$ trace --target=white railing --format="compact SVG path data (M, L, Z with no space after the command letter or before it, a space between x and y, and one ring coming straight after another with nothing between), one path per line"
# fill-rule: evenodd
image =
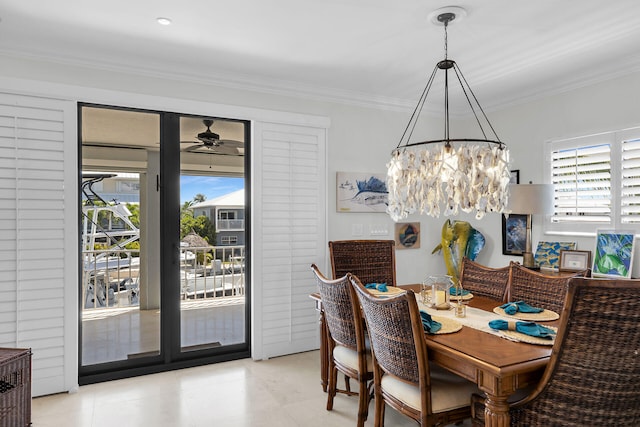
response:
M140 268L139 261L139 250L121 249L111 249L107 250L88 250L83 252L82 300L84 309L118 307L138 305L139 289L138 285Z
M216 298L245 295L245 275L244 246L218 246L216 247L195 247L181 248L181 295L183 299L206 298Z
M244 246L226 246L222 247L180 247L180 294L182 299L216 299L241 296L245 294L245 277ZM84 309L96 309L137 306L139 302L139 285L140 265L139 250L95 250L83 252L83 258L82 299Z
M244 230L244 219L217 219L216 226L217 230Z

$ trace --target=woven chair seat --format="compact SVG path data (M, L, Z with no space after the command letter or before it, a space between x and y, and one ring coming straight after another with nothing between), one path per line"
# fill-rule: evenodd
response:
M359 372L359 365L358 355L357 351L351 349L337 344L333 350L333 356L336 361L342 365L352 369ZM367 372L373 372L373 364L372 357L369 351L366 355L366 360Z
M380 427L384 426L384 414L386 405L418 422L422 426L444 425L463 421L471 416L470 403L472 393L480 393L476 385L452 374L430 367L424 329L414 293L410 290L384 298L377 298L370 293L357 277L349 274L351 280L353 293L357 295L366 320L374 363L374 386L375 414L374 425Z
M638 358L640 343L640 280L611 280L580 278L573 278L569 281L567 295L551 357L541 381L529 396L510 406L511 427L561 426L566 427L601 426L640 426L640 364ZM483 400L474 396L474 413L479 416L482 412L478 405Z
M435 413L449 411L469 406L469 396L473 393L478 391L476 385L456 375L443 370L432 365L431 370L431 388L432 410ZM421 392L419 387L400 380L393 376L385 375L381 381L381 386L383 391L418 411L421 409Z
M485 297L506 302L507 290L510 274L510 266L506 266L501 268L493 268L482 265L465 257L463 259L460 274L460 282L464 290L470 291L473 295Z
M570 276L555 276L549 275L529 269L515 262L510 263L511 274L508 289L508 301L524 301L530 305L553 311L559 314L562 310L568 289L568 284L572 277L584 277L588 271L578 272Z
M343 277L348 273L356 275L363 284L375 283L385 283L389 286L396 286L395 241L391 240L342 240L328 242L329 247L333 278Z
M350 395L357 394L359 401L357 426L363 427L368 415L368 408L371 397L373 374L372 356L366 344L364 323L357 298L353 293L350 282L350 276L346 275L334 280L326 278L319 270L316 265L312 263L311 268L315 276L323 307L322 315L326 323L328 334L329 348L333 349L329 358L329 382L327 391L328 395L326 409L332 411L334 398L338 392ZM345 391L337 388L337 376L338 370L345 375ZM358 393L354 393L350 389L349 378L358 382Z

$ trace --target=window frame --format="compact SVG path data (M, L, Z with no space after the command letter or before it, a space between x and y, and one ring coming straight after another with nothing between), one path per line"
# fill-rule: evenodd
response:
M226 245L230 246L237 245L238 240L238 236L236 235L229 235L225 236L221 236L220 242L221 240L221 245L228 246ZM232 242L231 241L232 239L236 240Z

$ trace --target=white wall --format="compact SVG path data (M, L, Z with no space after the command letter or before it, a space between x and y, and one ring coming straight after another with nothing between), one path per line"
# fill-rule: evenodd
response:
M79 69L56 63L43 64L26 59L3 58L2 74L15 77L58 82L90 87L234 105L327 116L331 121L328 138L328 240L353 238L352 229L353 224L363 224L364 238L393 238L393 223L386 214L335 213L335 171L370 172L384 172L391 151L396 145L410 115L410 111L403 112L364 108L328 102L298 99L292 97L205 85L200 82L170 81L133 74L121 75L101 70ZM626 128L640 125L640 71L636 73L532 101L487 113L498 134L511 150L512 169L520 169L520 183L542 182L543 164L543 143L550 139L584 135L596 132ZM398 283L418 282L431 273L441 273L445 271L441 254L431 254L432 249L440 242L440 230L445 219L414 216L406 221L421 221L421 248L397 251ZM491 214L478 221L471 215L463 214L456 218L468 221L485 235L487 243L477 261L493 266L505 265L511 260L519 261L521 257L503 256L501 252L501 215ZM541 218L534 217L533 232L533 243L546 238L541 235ZM594 246L590 238L576 238L578 248L590 249ZM423 128L433 125L437 133L441 128L441 122L432 118L418 125ZM388 229L387 236L372 236L369 232L371 226ZM452 128L466 125L453 120ZM634 268L634 275L640 274L640 270ZM128 100L122 99L121 105L126 105Z
M553 96L530 101L487 113L501 140L507 144L511 152L512 170L520 169L520 183L543 183L544 143L548 140L640 126L640 72L572 90ZM330 139L329 184L329 239L352 239L352 225L363 224L364 238L376 238L369 235L369 226L387 226L390 234L379 238L393 238L393 221L383 214L335 213L335 206L335 171L383 172L391 150L395 147L408 118L408 113L391 115L386 112L373 112L361 122L356 121L357 116L348 115L347 109L343 109L344 117L349 117L348 121L332 116L332 134L341 136L348 135L348 140ZM397 250L397 278L399 283L419 283L430 274L446 272L442 255L430 253L440 242L441 229L446 217L436 218L421 216L411 216L405 222L419 221L421 225L421 249ZM487 243L477 260L481 263L496 267L506 265L512 260L521 262L523 258L502 255L501 214L489 214L477 221L473 214L460 214L456 219L467 221L484 234ZM542 236L542 217L534 215L532 231L533 250L539 240L558 241L558 236ZM576 241L578 249L594 251L595 239L588 237L571 237L570 241ZM635 253L633 276L640 275L640 257ZM475 127L474 123L460 123L452 119L451 127ZM432 118L426 121L436 124L436 129L441 129L441 122Z
M54 63L45 63L23 58L0 57L0 85L18 79L32 83L22 88L33 94L41 94L44 88L53 84L68 84L76 88L87 87L92 94L92 99L81 99L72 94L68 98L96 102L102 89L126 94L122 97L104 96L104 103L147 108L136 101L136 94L179 100L174 105L177 112L200 113L206 103L328 117L331 123L328 136L327 186L328 192L327 240L353 238L352 229L355 224L363 225L364 238L393 238L393 223L386 214L335 213L335 175L336 171L384 172L391 151L396 145L411 111L402 112L352 106L317 100L304 100L289 96L213 86L197 81L180 81L157 77L146 77L136 73L124 74ZM487 113L501 138L510 147L513 162L512 169L520 169L521 182L542 182L543 144L548 139L584 135L595 132L620 129L640 125L640 72L562 94ZM445 272L442 255L430 253L440 241L440 230L445 218L414 217L406 221L421 221L421 248L397 251L398 283L416 283L433 273ZM461 215L456 218L468 221L485 235L487 244L477 261L492 266L501 266L520 258L501 255L501 215L491 214L478 221L471 215ZM579 249L593 249L592 238L576 238ZM541 220L534 217L533 242L540 240ZM387 236L371 236L370 230L372 226L389 230ZM430 125L441 130L441 122L430 119L420 127ZM69 248L69 257L76 253L75 248ZM193 101L199 104L198 108L192 108ZM634 275L640 273L636 265Z
M502 138L509 146L512 153L513 169L520 169L520 183L543 183L544 149L543 145L546 141L571 137L584 136L596 133L618 130L640 126L640 73L636 72L616 79L602 82L517 106L490 113L490 117ZM534 216L534 223L532 229L534 250L538 241L559 241L559 236L541 235L543 226L541 216ZM563 236L562 241L576 241L578 249L595 251L595 237L572 237L568 239ZM640 257L636 246L632 276L640 276ZM489 259L489 263L498 266L511 257L505 257L497 254ZM496 235L500 236L500 230L496 229ZM640 229L635 232L640 235Z

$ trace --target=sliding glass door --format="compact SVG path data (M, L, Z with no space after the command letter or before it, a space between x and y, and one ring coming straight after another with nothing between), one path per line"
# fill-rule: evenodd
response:
M248 178L245 173L249 144L248 121L235 120L91 105L80 105L79 110L82 211L81 241L80 368L81 384L204 362L248 356L247 261L246 199Z
M180 133L187 136L180 144L180 325L180 349L184 352L217 347L241 345L246 342L246 305L245 220L245 195L244 164L247 129L246 122L182 116L180 120Z

